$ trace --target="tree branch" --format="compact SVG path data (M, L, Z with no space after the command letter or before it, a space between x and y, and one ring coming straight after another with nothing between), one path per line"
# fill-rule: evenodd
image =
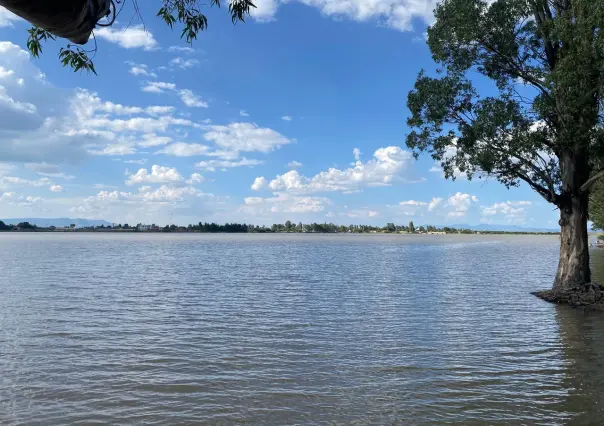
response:
M587 192L590 190L590 189L599 179L604 178L604 168L602 168L591 177L581 186L580 190L582 193Z

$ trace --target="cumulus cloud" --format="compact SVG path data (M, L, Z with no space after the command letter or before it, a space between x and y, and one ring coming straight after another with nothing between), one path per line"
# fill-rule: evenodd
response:
M21 18L11 12L3 7L0 6L0 28L3 27L12 27L14 22L17 22L21 20Z
M326 198L321 197L299 196L293 196L289 194L279 193L275 193L273 197L264 198L260 197L248 197L244 199L245 205L244 212L252 214L285 213L313 213L322 212L331 201Z
M177 86L173 83L164 82L158 81L153 82L149 82L144 86L143 86L141 90L148 93L165 93L166 90L175 90Z
M208 103L203 100L191 90L187 89L177 89L176 84L167 82L157 81L152 82L148 82L140 89L143 91L149 93L161 94L169 91L176 93L184 104L189 107L203 108L207 108L209 107Z
M169 144L172 140L172 138L167 136L159 136L154 133L149 133L142 135L141 140L138 141L138 145L142 147L154 147Z
M214 125L208 126L208 131L204 136L205 140L212 142L221 149L235 153L246 152L257 152L268 153L283 146L294 142L294 141L269 128L262 128L253 123L232 123L228 125Z
M485 217L493 217L498 216L506 220L507 222L521 224L526 221L526 213L527 215L526 207L532 204L530 201L509 201L505 202L495 203L490 206L486 206L482 208L482 215Z
M359 190L366 187L379 186L389 186L396 181L405 181L402 175L411 163L412 157L411 153L395 146L390 146L376 150L372 159L364 163L357 161L354 166L343 170L332 168L309 178L302 175L297 170L292 170L269 181L268 187L275 191L283 191L304 193L338 191L347 192Z
M433 19L433 12L437 0L305 0L296 0L302 4L319 9L323 15L339 19L344 18L362 22L372 21L379 25L402 31L410 31L413 29L412 22L417 19L429 24ZM252 11L252 16L263 23L275 19L279 3L288 3L275 0L260 0L255 3L258 7Z
M252 190L257 191L258 191L267 187L267 182L265 178L263 177L257 177L254 181L251 187Z
M185 105L189 107L204 108L208 108L208 103L204 101L192 91L188 89L183 89L178 91L181 100Z
M445 207L452 209L446 214L450 218L459 218L464 217L467 213L471 205L478 202L478 198L469 194L465 193L457 192L456 194L448 198L446 202Z
M249 113L245 110L240 110L240 116L244 117L248 117L249 115Z
M302 167L303 165L302 163L294 160L294 161L289 162L287 165L288 168L294 169Z
M174 168L156 165L153 165L151 169L151 174L147 169L141 168L134 174L128 175L128 179L124 182L128 185L133 185L147 183L162 183L179 182L184 180L181 174Z
M147 50L152 50L158 47L158 43L151 32L145 30L142 25L125 28L105 27L95 29L94 34L95 32L96 37L103 39L127 49L140 48Z
M154 78L158 76L153 72L149 71L149 69L147 65L143 64L138 64L131 61L127 61L126 63L130 66L129 73L135 76L139 76L152 77Z
M51 185L49 188L50 191L53 192L61 192L65 189L60 185Z
M4 192L0 197L0 203L10 204L11 205L25 207L32 206L40 204L44 200L40 197L36 196L20 196L13 192Z
M204 182L205 182L205 178L200 174L198 173L193 173L189 179L185 182L189 185L200 184Z
M353 151L353 155L355 159L356 162L360 161L361 152L359 148L354 148Z

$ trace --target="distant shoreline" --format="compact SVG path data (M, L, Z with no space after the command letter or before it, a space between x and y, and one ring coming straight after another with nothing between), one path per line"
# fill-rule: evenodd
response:
M530 235L547 236L560 235L560 232L528 232L506 231L483 231L461 232L417 232L413 233L405 232L314 232L289 232L285 231L269 232L231 232L225 231L209 232L182 230L172 230L168 231L160 230L151 230L141 231L134 229L79 229L59 228L55 229L41 228L35 229L17 229L0 231L0 234L23 233L57 233L61 234L78 233L130 234L232 234L239 234L290 235L298 234L305 235L389 235L412 236L418 235L425 236L469 235Z

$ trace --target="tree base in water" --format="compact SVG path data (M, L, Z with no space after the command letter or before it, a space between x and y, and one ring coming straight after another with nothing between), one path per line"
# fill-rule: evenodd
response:
M604 310L604 287L594 283L587 283L562 291L547 290L531 293L536 296L550 303L563 304L567 304L573 307L585 307L598 310Z

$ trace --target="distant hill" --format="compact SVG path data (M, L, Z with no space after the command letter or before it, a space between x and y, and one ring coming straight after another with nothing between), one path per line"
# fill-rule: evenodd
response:
M102 225L111 227L112 223L102 220L96 220L72 218L9 218L7 219L0 219L2 221L6 224L10 224L15 225L24 222L28 222L39 227L48 227L52 226L59 227L65 227L74 224L79 228L81 227L100 226Z

